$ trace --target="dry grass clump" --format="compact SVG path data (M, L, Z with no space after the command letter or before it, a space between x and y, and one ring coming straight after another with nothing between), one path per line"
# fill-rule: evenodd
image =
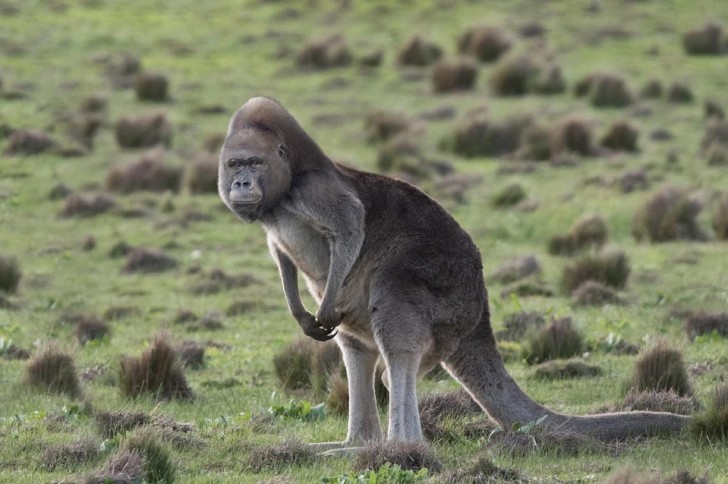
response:
M666 97L668 102L675 103L690 103L694 100L694 96L692 91L690 87L686 84L681 82L673 82L668 88Z
M640 190L645 190L650 187L647 175L645 171L640 169L625 172L617 181L618 186L622 193L631 193Z
M148 482L165 483L174 483L176 476L176 467L171 454L170 450L164 442L163 434L151 427L143 427L135 431L124 440L118 453L132 453L136 452L142 456L144 465L144 481Z
M583 378L591 378L602 375L602 369L598 366L589 364L585 361L581 359L571 359L564 361L550 361L540 364L535 368L534 377L541 380L553 380Z
M161 145L168 147L171 145L172 135L172 127L165 113L157 113L150 115L144 115L133 117L124 117L118 120L115 125L115 134L117 142L121 148L146 148Z
M570 293L578 288L588 281L595 281L611 287L619 289L625 286L631 271L630 263L624 251L615 249L611 249L594 254L585 254L572 263L565 265L562 275L562 286Z
M704 118L709 119L724 120L726 116L723 107L716 101L711 99L707 99L704 103Z
M437 62L433 68L431 77L434 93L444 93L469 90L473 89L477 77L478 67L476 63L469 59L465 58L460 58L456 59L443 59Z
M95 413L94 417L98 428L101 434L105 438L111 438L120 433L124 433L135 428L145 425L151 422L150 416L142 412L135 412L122 410L116 411L100 411Z
M544 95L550 95L559 94L565 92L567 87L565 79L564 79L561 67L556 65L552 65L541 70L536 78L531 83L530 90L534 93Z
M257 447L251 449L247 457L248 466L255 472L260 472L264 470L272 470L284 468L288 469L292 466L296 466L309 465L315 460L316 454L311 448L300 442L292 439L281 444Z
M651 79L646 82L640 90L640 97L647 99L658 99L662 97L664 90L663 85L661 81L657 79Z
M36 155L48 152L58 146L56 141L48 134L42 130L34 129L17 129L11 133L8 139L6 147L3 154L7 156L22 155Z
M550 287L539 280L534 278L529 278L524 280L518 281L506 287L500 294L501 298L506 299L514 297L512 296L523 297L529 297L533 296L550 297L554 297L554 292Z
M584 215L574 221L568 233L564 235L558 235L551 238L548 245L548 252L553 255L563 255L570 256L584 251L589 249L600 248L605 244L608 238L608 228L606 222L601 216L595 215Z
M426 467L430 472L438 472L442 468L440 463L425 443L419 442L394 442L385 442L366 446L359 451L355 457L353 467L358 471L363 471L369 469L377 470L386 463L394 465L399 465L401 469L416 471Z
M221 269L217 268L212 270L209 274L205 275L202 280L197 283L190 288L190 292L197 295L204 294L214 294L226 290L237 288L243 288L249 286L258 280L252 275L247 273L243 273L236 275L230 275Z
M151 393L155 398L168 400L173 398L192 399L193 395L185 377L178 359L176 351L164 335L158 335L150 348L137 357L125 357L121 362L120 382L123 394L129 397L135 398L145 393Z
M585 77L576 84L575 89L576 96L587 96L593 107L602 108L612 107L617 108L628 106L633 102L634 97L625 79L620 75L613 73L594 73Z
M728 240L728 192L723 192L718 197L713 207L712 214L712 226L716 235L719 240Z
M195 341L187 340L182 342L178 349L178 355L183 367L193 369L199 369L203 367L205 363L205 347Z
M724 166L728 165L728 146L716 143L713 143L708 149L706 153L707 162L709 166Z
M86 477L83 484L123 484L139 482L143 482L145 478L145 468L146 464L144 456L136 450L122 449L111 455L107 460L101 469Z
M330 375L328 385L328 393L325 401L327 412L333 415L346 416L348 412L349 404L348 382L346 378L339 373L334 373Z
M480 415L483 411L479 406L470 396L465 390L461 389L443 393L431 393L424 396L419 399L419 411L422 419L428 418L436 421L440 421L446 418L460 418L470 415Z
M498 63L494 70L490 80L491 89L494 95L501 96L522 96L528 93L531 89L533 83L539 73L539 68L530 57L524 56L511 57L509 56Z
M551 141L551 129L541 124L534 123L528 126L521 135L520 142L520 146L516 156L519 160L542 161L549 160L552 154Z
M577 306L593 306L616 305L621 305L625 303L617 294L614 290L599 282L591 280L587 280L573 291L573 295L574 301Z
M673 186L665 186L655 193L639 207L635 213L632 224L632 233L637 241L646 239L654 243L675 240L705 240L705 235L698 225L697 217L702 209L702 204L696 199L690 196L687 191Z
M106 185L109 190L124 194L140 191L162 192L166 191L179 192L183 171L181 167L166 164L164 158L164 152L160 150L154 150L143 154L139 159L123 166L116 166L111 168L106 179Z
M461 482L476 483L489 483L493 482L518 484L531 482L528 478L521 476L518 470L502 468L496 466L488 455L481 455L465 469L459 469L452 471L446 471L440 476L441 482L452 484Z
M178 261L174 258L159 250L142 248L135 248L127 254L125 264L121 271L126 274L135 273L155 273L162 272L174 269L179 265Z
M519 148L522 135L533 122L530 115L514 115L497 122L489 118L485 113L474 113L465 117L457 124L452 138L445 140L443 144L455 153L467 158L478 157L501 156L516 152Z
M353 57L351 52L347 45L344 37L340 35L334 35L323 38L312 40L306 43L299 52L296 59L298 66L307 69L321 70L330 68L347 66L352 63Z
M409 130L413 124L404 113L392 111L376 111L367 114L364 121L364 129L366 133L367 140L371 142L383 142L388 140L400 133Z
M585 348L584 339L581 333L573 327L571 318L565 317L563 318L555 318L547 325L536 331L531 331L527 336L527 343L524 349L524 355L527 363L530 365L556 359L566 359L581 354Z
M78 322L75 327L74 332L80 344L84 345L90 341L103 339L105 337L110 335L111 331L109 326L104 322L97 318L89 318Z
M4 292L7 293L14 293L16 292L22 277L22 272L16 258L12 256L8 256L0 255L0 293Z
M611 150L617 151L638 152L638 146L639 130L627 121L617 121L610 126L607 132L600 142L602 146Z
M99 130L102 126L104 122L104 118L103 114L82 114L75 117L68 123L68 131L71 138L78 142L82 146L89 150L93 149L94 144L94 140Z
M648 391L672 391L682 396L692 396L692 390L684 363L682 353L677 349L670 346L665 339L658 339L653 345L641 351L637 358L632 375L629 381L627 390L633 389L639 392Z
M441 58L443 52L440 46L420 34L416 34L409 39L402 47L397 54L397 62L399 65L422 66L427 66L432 64Z
M107 62L107 74L114 86L118 88L127 88L132 86L136 75L141 71L141 60L136 56L129 53L123 53L111 59Z
M491 281L500 284L509 284L527 277L541 273L542 269L536 257L532 255L526 255L528 256L516 257L505 261L490 274L488 278Z
M495 207L504 208L515 206L526 199L527 195L524 187L519 183L511 183L503 188L493 197L492 202Z
M341 363L341 357L337 346L331 342L322 344L306 337L300 337L291 343L282 351L273 357L274 370L279 381L284 389L290 391L301 389L314 389L318 393L325 391L331 375L339 370Z
M625 467L614 471L608 475L602 484L664 484L655 473L641 473L629 467Z
M712 443L719 442L724 442L728 440L728 383L724 382L714 390L712 397L704 411L696 415L694 415L689 424L688 428L691 435L698 440Z
M708 22L703 27L690 30L684 33L682 37L683 47L688 55L720 55L724 53L726 49L726 44L723 30L723 26L715 22Z
M537 426L528 433L508 431L494 433L488 440L487 447L493 453L513 458L523 458L537 453L558 456L575 456L603 451L609 451L612 447L586 435Z
M590 156L594 153L592 129L590 123L580 116L571 116L559 122L551 131L550 140L550 146L551 156L566 153L575 154L581 156Z
M477 26L470 28L463 33L458 40L457 44L459 53L471 56L477 59L481 62L493 62L497 60L512 47L513 42L509 34L502 28L495 26Z
M76 217L83 218L96 216L109 211L117 206L115 199L111 196L105 193L84 194L72 193L65 197L64 204L58 216L61 218L71 218Z
M168 100L168 88L169 82L167 76L157 73L152 73L145 72L137 74L135 81L135 92L138 100L142 101L163 102Z
M728 313L710 313L700 312L695 314L690 315L685 322L684 327L687 336L692 340L701 335L710 334L714 332L723 337L728 337Z
M25 374L25 380L28 385L35 389L47 392L63 394L75 399L81 395L81 388L75 365L73 355L61 349L58 345L51 343L34 355L27 364Z
M692 397L679 394L672 390L664 391L649 390L645 391L638 391L634 389L630 389L625 396L621 407L621 411L642 411L665 412L683 415L691 415L697 408L696 402Z
M95 460L99 454L100 443L94 439L88 438L83 438L74 442L60 445L55 445L45 448L41 459L44 469L50 472L60 469L71 469L89 462Z
M184 180L184 185L190 193L194 195L205 194L216 194L218 191L218 160L216 156L210 155L203 155L198 157L185 169Z

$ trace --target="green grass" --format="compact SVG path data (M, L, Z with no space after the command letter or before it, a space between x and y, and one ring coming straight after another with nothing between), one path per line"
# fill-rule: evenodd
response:
M277 382L271 359L301 332L286 310L280 284L260 227L238 223L215 195L137 193L116 198L122 209L151 206L148 217L132 219L110 212L93 218L58 219L63 202L48 200L48 194L59 181L78 191L90 186L102 188L110 166L138 159L140 152L119 150L113 135L113 122L122 117L165 110L175 130L166 162L191 165L208 135L225 132L230 114L249 97L262 94L279 98L332 158L369 170L376 168L378 147L367 142L364 121L369 111L398 110L411 117L445 105L456 109L455 119L427 122L421 148L426 158L451 160L458 172L482 176L484 181L467 191L465 204L441 200L480 246L487 274L508 258L534 253L543 267L542 279L558 292L556 297L500 298L501 286L490 285L493 326L500 330L504 316L523 309L571 319L589 343L613 333L641 346L661 335L684 350L686 366L701 369L690 376L697 399L705 401L728 369L724 340L704 338L689 342L671 308L722 312L728 303L728 253L725 242L640 244L631 237L632 216L653 191L667 183L690 189L707 202L698 224L710 235L710 198L728 186L728 172L697 156L705 124L701 105L706 98L725 102L725 57L688 57L682 49L681 34L711 18L728 20L728 4L720 0L706 0L698 7L687 1L602 2L600 13L586 13L582 2L522 0L481 5L477 2L348 2L283 2L245 1L0 0L3 27L0 32L0 77L3 91L27 91L27 99L0 101L0 126L47 129L63 145L70 145L63 120L77 113L83 98L96 93L108 98L107 117L90 155L71 159L52 155L0 157L0 256L15 256L23 274L17 293L9 296L18 309L0 309L0 336L29 351L54 339L73 352L78 370L99 369L100 375L82 383L84 397L93 409L142 411L193 424L204 447L172 447L170 454L179 482L253 482L283 475L298 483L351 474L351 461L341 458L316 459L311 464L275 467L255 474L244 459L251 449L293 440L310 442L342 439L347 431L345 418L329 416L319 421L277 417L263 420L269 409L313 398L305 393L285 394ZM532 19L545 25L547 49L562 68L569 90L556 96L491 97L488 85L495 65L480 65L476 88L464 94L432 95L427 67L421 80L405 80L395 63L396 51L413 33L424 32L450 57L455 55L457 37L472 24L499 24L510 30ZM441 140L454 132L456 122L475 106L486 106L493 121L526 112L548 125L574 113L592 121L596 141L614 121L626 118L640 130L640 152L588 159L571 168L538 164L535 172L506 174L498 170L513 163L507 159L465 158L437 150ZM80 403L62 395L37 393L23 385L26 361L0 359L0 482L43 482L82 477L100 468L119 442L109 442L94 462L48 471L40 459L45 448L99 435L92 414L74 411ZM527 476L568 481L597 480L625 464L670 475L682 467L717 481L728 473L726 444L703 445L682 437L626 444L618 455L552 456L546 451L522 458L493 457L496 466L517 469ZM625 251L633 268L622 295L630 304L603 308L577 307L557 289L566 258L547 255L549 238L565 233L581 214L599 214L609 227L609 243ZM175 341L190 339L227 345L206 348L206 366L185 372L196 399L161 404L147 397L129 400L118 390L120 359L145 352L160 330L168 330ZM538 381L523 360L509 363L508 370L532 397L562 412L588 413L619 401L635 358L593 352L588 359L603 368L603 375L588 380ZM687 82L697 98L684 106L651 99L623 109L595 109L571 93L573 82L594 71L612 71L624 76L635 93L649 79ZM295 67L295 52L307 39L342 32L356 58L378 47L385 52L382 66L367 71L355 66L318 72L302 72ZM142 68L169 76L171 103L139 103L131 90L114 90L98 60L126 52L140 56ZM136 315L110 323L111 338L79 347L71 325L58 325L60 313L68 310L100 315L111 306L135 307ZM122 274L123 259L112 259L107 252L121 240L133 246L163 249L181 262L177 270L152 275ZM224 329L192 332L171 322L180 310L224 312L235 301L252 301L252 311L223 319ZM463 437L433 444L444 471L462 468L485 451L485 441ZM216 267L230 274L253 273L258 284L207 295L193 295L189 289ZM518 183L539 206L532 212L494 208L489 201L511 183ZM638 167L646 171L651 190L624 194L607 182ZM190 207L211 215L211 220L180 225L180 216ZM455 382L422 380L419 392L454 390ZM675 137L662 143L649 138L651 130L666 127ZM82 251L83 240L91 233L98 243L92 252ZM224 106L223 114L199 114L199 109ZM518 39L514 51L529 50L530 41ZM676 166L665 162L671 151L679 157ZM607 183L586 183L598 176ZM162 209L171 200L173 212Z

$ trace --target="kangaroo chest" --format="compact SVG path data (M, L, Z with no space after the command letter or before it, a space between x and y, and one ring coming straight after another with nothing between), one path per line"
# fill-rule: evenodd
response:
M293 215L286 213L279 213L272 222L265 225L269 241L285 253L302 273L311 281L323 287L327 278L330 257L329 242L325 235L315 226Z

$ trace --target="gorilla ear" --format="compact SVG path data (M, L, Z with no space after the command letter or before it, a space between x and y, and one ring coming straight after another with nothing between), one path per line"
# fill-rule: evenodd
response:
M283 144L279 144L278 149L278 153L281 158L287 158L288 156L288 151L284 145Z

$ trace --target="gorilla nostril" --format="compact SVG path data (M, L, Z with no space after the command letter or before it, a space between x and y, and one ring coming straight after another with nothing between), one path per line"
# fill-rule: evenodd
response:
M237 181L233 182L232 186L234 189L238 189L242 188L242 183L240 181Z

